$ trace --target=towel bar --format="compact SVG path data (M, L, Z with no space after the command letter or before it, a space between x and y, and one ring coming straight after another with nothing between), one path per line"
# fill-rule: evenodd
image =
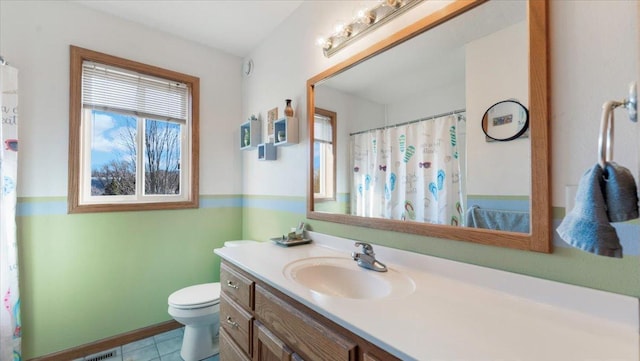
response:
M628 111L630 120L633 122L637 122L637 104L638 100L637 91L637 83L631 82L629 89L629 98L622 101L608 101L603 104L599 138L598 139L598 157L600 166L604 169L606 162L611 161L613 157L614 120L614 110L618 107L625 107Z

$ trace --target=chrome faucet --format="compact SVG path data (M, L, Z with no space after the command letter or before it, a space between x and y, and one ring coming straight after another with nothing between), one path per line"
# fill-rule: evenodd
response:
M358 266L375 271L380 272L386 272L388 267L384 264L375 259L375 253L371 244L363 242L356 242L355 247L362 246L363 253L352 252L352 256L353 260L357 261Z

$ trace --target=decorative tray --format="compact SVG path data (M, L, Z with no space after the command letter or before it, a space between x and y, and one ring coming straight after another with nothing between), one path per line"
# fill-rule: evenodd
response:
M272 237L274 238L270 238L270 240L277 244L281 246L287 247L305 244L311 243L313 241L310 239L288 239L285 237Z

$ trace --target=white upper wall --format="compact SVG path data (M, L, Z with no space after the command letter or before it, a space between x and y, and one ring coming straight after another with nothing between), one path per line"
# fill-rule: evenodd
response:
M585 171L598 161L597 142L603 103L609 100L621 100L628 97L628 84L632 81L640 82L639 63L639 1L599 1L552 1L550 10L552 35L550 40L551 118L553 194L554 205L562 205L564 201L565 185L576 185ZM638 182L640 148L639 144L640 126L629 121L625 110L615 110L615 144L614 161L630 169Z
M19 170L20 184L18 188L19 196L67 196L69 99L69 44L200 77L200 194L238 194L242 193L241 182L240 155L237 149L236 139L229 136L235 131L241 115L241 59L221 52L65 1L1 1L0 6L0 52L11 65L19 68L19 137L20 141Z
M466 92L467 126L466 131L467 161L467 192L471 195L531 195L531 181L531 143L529 137L522 137L506 142L487 142L481 126L481 121L487 109L497 102L509 99L517 100L526 107L529 107L528 66L528 31L526 22L522 22L466 44Z
M602 104L607 100L626 98L629 81L638 80L638 1L550 1L549 18L550 90L550 110L553 206L564 206L564 185L577 183L584 172L596 162L598 131ZM443 2L427 1L371 33L330 58L325 58L315 43L316 36L328 34L337 20L350 18L359 1L310 1L304 3L266 40L250 56L255 64L255 73L243 81L243 120L254 112L265 119L267 110L278 106L282 112L285 97L292 99L300 125L300 144L278 150L278 160L274 162L258 162L256 152L246 152L243 156L243 189L245 194L304 196L306 191L308 143L306 121L306 81L313 76L347 58L429 13L428 6L442 6ZM638 125L626 120L623 110L616 110L615 160L638 175ZM288 177L283 182L282 174Z

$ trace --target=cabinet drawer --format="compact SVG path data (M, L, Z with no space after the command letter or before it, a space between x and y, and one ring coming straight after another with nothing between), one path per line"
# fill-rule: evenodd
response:
M253 299L254 285L253 281L244 276L232 269L227 264L221 263L220 279L221 289L223 293L231 298L246 309L251 311L253 308Z
M312 360L322 360L351 361L356 359L356 344L333 331L258 285L255 294L255 317L262 322L288 346L305 359Z
M220 328L224 330L229 337L248 355L252 356L252 315L245 310L229 298L223 293L220 300Z
M219 337L220 343L220 359L227 361L251 361L238 347L230 337L224 330L224 328L221 328Z

